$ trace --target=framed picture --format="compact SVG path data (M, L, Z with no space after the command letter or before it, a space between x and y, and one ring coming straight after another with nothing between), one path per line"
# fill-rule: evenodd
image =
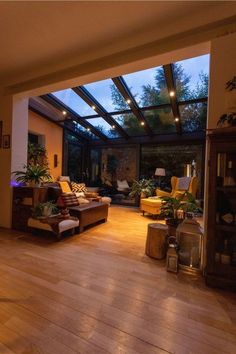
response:
M2 138L2 146L5 150L6 149L10 148L10 135L3 135Z
M2 131L3 123L4 122L0 121L0 149L2 146Z

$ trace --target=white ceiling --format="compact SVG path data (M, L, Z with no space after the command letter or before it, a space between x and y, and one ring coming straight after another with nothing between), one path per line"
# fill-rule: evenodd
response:
M91 60L127 50L153 41L231 16L236 15L236 2L202 1L150 1L75 1L71 2L63 1L42 2L38 1L28 2L0 2L0 44L1 48L0 63L0 79L5 86L8 82L19 82L25 78L33 78L70 67Z

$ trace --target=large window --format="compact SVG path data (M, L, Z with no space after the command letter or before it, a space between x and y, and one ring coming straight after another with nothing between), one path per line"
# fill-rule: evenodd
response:
M158 145L144 146L141 148L140 171L141 177L148 178L155 178L155 169L158 167L165 168L166 173L166 177L162 177L163 188L170 187L170 180L172 176L182 177L189 174L197 176L199 181L198 196L202 195L203 180L202 171L204 171L204 161L203 154L204 148L203 144L189 145L190 144L184 145Z

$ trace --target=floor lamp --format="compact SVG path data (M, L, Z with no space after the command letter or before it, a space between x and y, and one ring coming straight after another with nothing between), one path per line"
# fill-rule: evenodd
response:
M166 175L165 170L164 168L156 168L155 172L155 176L159 177L158 178L158 186L160 189L161 185L161 177L165 176Z

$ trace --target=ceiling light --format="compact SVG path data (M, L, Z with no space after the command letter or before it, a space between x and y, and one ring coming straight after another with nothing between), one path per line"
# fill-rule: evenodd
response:
M64 116L68 113L64 110L63 109L62 113Z
M170 91L169 93L170 97L174 97L175 96L175 92L174 91Z
M90 128L87 128L88 133L90 130Z
M115 129L115 125L112 125L112 129Z
M132 102L130 101L132 100L128 99L125 101L129 104Z
M141 124L143 127L145 124L145 122L142 121Z
M93 105L92 108L93 109L95 110L96 108L97 107Z
M175 119L175 122L179 122L179 118L177 116Z

